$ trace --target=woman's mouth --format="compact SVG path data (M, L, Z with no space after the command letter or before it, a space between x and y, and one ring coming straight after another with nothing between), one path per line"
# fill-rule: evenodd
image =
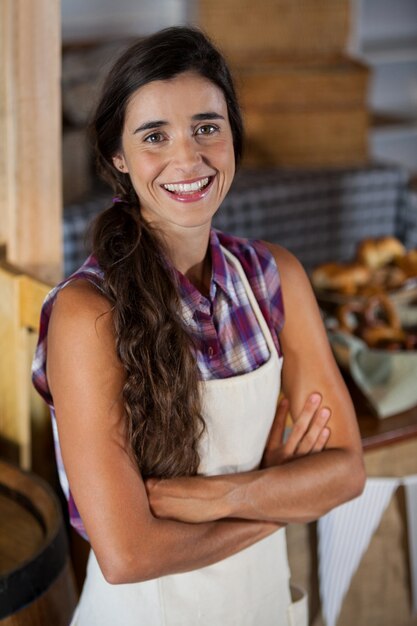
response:
M164 190L169 193L172 198L181 201L195 201L201 199L206 195L214 180L214 176L210 176L187 182L175 183L169 183L161 185Z

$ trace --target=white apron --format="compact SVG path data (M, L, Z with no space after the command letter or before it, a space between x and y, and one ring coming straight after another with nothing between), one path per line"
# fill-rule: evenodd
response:
M93 552L90 553L86 579L78 607L71 626L307 626L307 605L305 596L292 603L289 581L290 575L287 559L285 529L279 531L232 556L212 565L186 573L170 575L140 583L112 585L105 581ZM278 355L270 332L239 262L230 252L223 250L239 272L250 302L269 347L271 357L264 365L249 373L202 383L203 413L206 425L206 433L201 442L201 461L199 473L209 475L247 471L255 469L259 466L275 413L279 394L282 360Z

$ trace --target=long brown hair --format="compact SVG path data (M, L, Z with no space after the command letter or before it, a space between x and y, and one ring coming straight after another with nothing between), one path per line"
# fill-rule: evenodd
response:
M99 173L111 186L117 197L113 205L97 218L93 232L93 251L104 273L104 285L113 309L117 353L126 373L123 397L131 447L142 476L170 477L196 474L199 465L198 442L204 428L198 383L199 379L194 346L181 317L181 304L176 277L168 261L160 236L141 217L140 200L135 193L128 174L121 173L114 167L112 159L120 150L126 107L131 96L141 87L154 80L166 80L186 71L194 71L211 81L222 90L226 101L233 138L236 163L240 160L242 148L242 121L231 77L223 57L203 33L193 28L175 27L166 29L139 41L128 49L115 64L108 77L91 126Z

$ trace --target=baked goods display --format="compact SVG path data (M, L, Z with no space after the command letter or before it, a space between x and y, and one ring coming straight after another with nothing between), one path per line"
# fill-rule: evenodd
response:
M406 254L406 250L403 244L397 239L393 237L383 237L385 238L373 239L366 239L361 242L357 249L357 260L373 270L376 270L386 266L390 263L403 256Z
M361 301L356 300L339 306L336 311L336 317L338 324L338 329L361 338L370 348L396 351L401 350L415 350L417 346L417 328L404 328L399 315L393 302L385 294L379 293Z
M313 271L312 278L313 286L318 290L327 290L345 294L356 294L360 288L368 285L371 278L371 271L364 265L357 263L327 263L318 267Z
M368 297L382 291L388 291L402 288L410 279L415 278L417 283L417 250L407 251L401 242L394 237L384 237L376 239L365 239L358 246L355 259L348 263L328 263L321 265L314 269L311 276L312 284L317 292L324 292Z
M348 263L327 263L319 266L312 272L311 279L319 302L332 318L332 328L360 337L370 348L388 350L417 350L417 317L414 324L405 326L399 313L397 296L407 296L407 306L413 298L415 308L417 304L417 250L407 251L401 242L392 236L376 239L366 239L358 245L355 259Z
M396 262L399 268L405 273L407 278L415 278L417 275L417 249L412 249L402 256L397 258Z

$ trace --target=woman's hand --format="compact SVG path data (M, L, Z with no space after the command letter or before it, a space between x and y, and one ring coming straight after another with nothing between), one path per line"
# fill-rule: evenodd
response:
M284 397L278 405L277 410L266 446L261 464L262 468L280 465L295 458L322 451L330 437L330 430L326 425L330 418L331 413L329 409L321 406L321 395L315 392L307 400L299 416L295 418L291 431L286 441L284 442L285 427L289 406L288 400Z
M176 478L164 480L148 479L145 484L151 510L155 517L170 519L193 523L212 521L228 516L228 511L223 508L231 488L226 477L217 476L213 477L194 476L192 477ZM295 420L288 439L284 444L285 423L289 404L285 398L279 403L260 467L265 468L283 464L295 458L322 451L328 440L331 431L326 425L330 417L329 409L320 407L322 397L318 394L312 394L307 400L300 414Z
M222 494L228 492L228 486L210 477L198 476L164 479L149 479L145 482L150 508L154 516L158 518L173 519L184 522L195 523L213 521L227 516L227 512L222 510Z

